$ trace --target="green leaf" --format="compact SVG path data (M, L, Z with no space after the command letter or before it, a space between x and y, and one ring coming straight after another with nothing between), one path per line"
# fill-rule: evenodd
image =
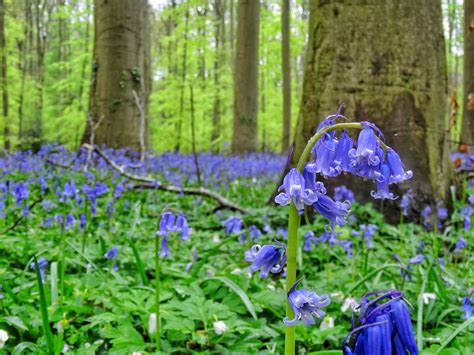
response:
M23 322L22 319L16 316L7 316L2 318L11 325L15 327L23 330L28 331L28 329Z
M228 278L226 277L220 276L216 276L218 277L209 278L211 279L220 281L230 288L233 291L239 296L245 305L247 309L254 319L257 319L257 317L254 306L247 295L238 285Z

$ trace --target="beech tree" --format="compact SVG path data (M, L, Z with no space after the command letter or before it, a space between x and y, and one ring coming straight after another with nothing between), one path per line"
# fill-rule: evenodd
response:
M129 147L134 150L143 151L148 145L148 98L150 90L149 7L147 0L94 0L94 21L95 25L94 44L94 58L91 84L88 123L83 138L83 142L90 142L92 132L95 144L103 144L116 148Z
M463 115L461 137L461 141L474 146L474 1L465 1L464 6L464 86Z
M417 1L403 0L392 2L376 2L369 6L361 2L351 3L332 0L328 1L312 0L310 4L309 39L306 56L301 108L295 138L293 161L298 158L307 141L314 133L318 123L328 115L334 113L342 101L348 107L345 115L359 121L367 120L376 123L385 134L386 143L396 149L410 170L414 171L414 178L399 187L405 189L414 188L420 198L439 199L446 197L450 181L451 166L446 138L447 124L447 81L441 7L440 2L428 0ZM374 188L348 176L330 180L335 186L344 183L354 190L359 201L370 199L369 191Z
M260 5L259 0L239 0L238 7L238 17L236 47L235 70L234 97L234 108L233 127L232 150L235 153L241 153L247 151L256 151L258 147L258 123L257 119L258 109L258 59L259 37Z

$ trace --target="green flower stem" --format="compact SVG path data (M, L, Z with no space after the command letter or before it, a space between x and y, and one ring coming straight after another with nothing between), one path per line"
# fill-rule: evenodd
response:
M297 256L298 237L297 233L300 221L300 217L296 208L293 202L290 202L290 208L288 226L288 243L286 252L287 254L287 264L286 289L288 293L290 289L296 282ZM300 173L303 172L305 165L309 158L313 147L317 142L325 133L337 130L348 129L362 129L365 127L360 123L341 123L325 127L317 132L308 142L303 151L298 161L297 168ZM287 326L285 329L285 355L295 355L295 326ZM288 301L287 300L286 315L289 319L294 319L294 313ZM386 145L379 140L382 147L386 150Z
M286 290L289 291L296 281L297 261L296 263L297 253L297 246L298 242L297 232L300 218L297 210L293 202L291 202L289 215L288 238L288 243L286 252L287 254L287 263ZM293 355L295 352L295 326L287 326L285 330L285 355ZM294 319L294 313L288 301L287 303L286 312L286 316L290 319Z
M155 239L155 296L156 328L156 348L158 354L160 351L160 254L159 256L160 248L160 236L156 234Z

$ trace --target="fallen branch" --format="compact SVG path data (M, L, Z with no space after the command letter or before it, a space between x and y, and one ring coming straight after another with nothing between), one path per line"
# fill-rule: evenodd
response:
M248 211L239 205L231 201L217 193L202 187L180 187L172 185L165 185L160 183L155 179L151 177L137 175L127 172L124 167L119 165L108 157L101 149L96 146L93 146L89 144L83 144L83 147L91 151L95 151L98 155L104 159L106 163L123 176L131 180L140 182L141 183L132 185L132 188L137 189L143 188L144 189L156 189L176 193L182 193L192 195L198 195L210 198L218 202L222 208L226 208L240 212L244 214L248 213Z

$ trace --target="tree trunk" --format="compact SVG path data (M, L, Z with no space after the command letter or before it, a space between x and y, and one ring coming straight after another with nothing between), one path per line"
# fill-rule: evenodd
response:
M128 147L138 152L142 144L148 147L148 98L150 90L150 71L149 66L150 58L148 33L150 29L149 24L149 6L146 0L94 0L95 33L94 38L94 63L90 96L90 117L82 141L89 142L93 128L95 144L104 144L110 147L119 148ZM141 109L145 112L144 138L141 133ZM134 99L134 90L140 100Z
M471 145L471 150L474 150L474 1L465 1L464 4L464 99L463 101L464 105L461 138L461 142Z
M1 75L2 97L2 112L4 123L4 150L10 150L11 146L10 137L10 122L8 117L9 105L8 91L7 68L7 49L5 35L5 5L4 0L0 0L0 32L1 62Z
M446 142L447 116L447 85L445 52L440 1L427 0L417 1L403 0L392 2L373 2L369 5L362 1L349 4L349 2L312 0L310 9L309 42L306 56L301 109L295 137L295 149L292 160L294 164L320 121L334 112L342 101L348 109L347 116L358 121L366 120L374 123L384 132L387 144L397 150L407 167L414 172L414 178L401 185L399 189L413 188L421 198L428 200L446 198L451 174L449 155ZM374 186L355 177L343 176L327 181L334 186L344 183L353 189L359 201L367 201Z
M282 137L282 152L284 153L288 151L290 142L291 126L291 72L290 35L290 0L282 0L282 18L281 22L282 26L282 74L283 82L282 89L283 101L283 114Z
M214 97L212 121L211 144L211 150L216 152L217 143L220 133L221 100L220 95L221 88L220 85L220 77L221 65L224 58L223 54L224 43L223 39L225 38L223 32L225 24L225 2L223 3L219 0L215 0L214 4L215 16L215 28L214 35L215 47L214 70Z
M248 151L256 151L258 147L258 124L257 120L258 106L258 59L259 37L260 4L258 0L240 0L238 10L237 40L236 47L235 75L234 92L234 118L233 127L232 150L235 153L240 153Z
M187 52L188 38L189 16L189 7L187 7L185 17L185 26L183 42L183 50L181 72L181 84L180 95L179 114L177 124L177 134L175 150L178 151L180 150L181 146L182 126L184 121L184 98L186 85L187 65ZM186 3L185 6L189 6Z

